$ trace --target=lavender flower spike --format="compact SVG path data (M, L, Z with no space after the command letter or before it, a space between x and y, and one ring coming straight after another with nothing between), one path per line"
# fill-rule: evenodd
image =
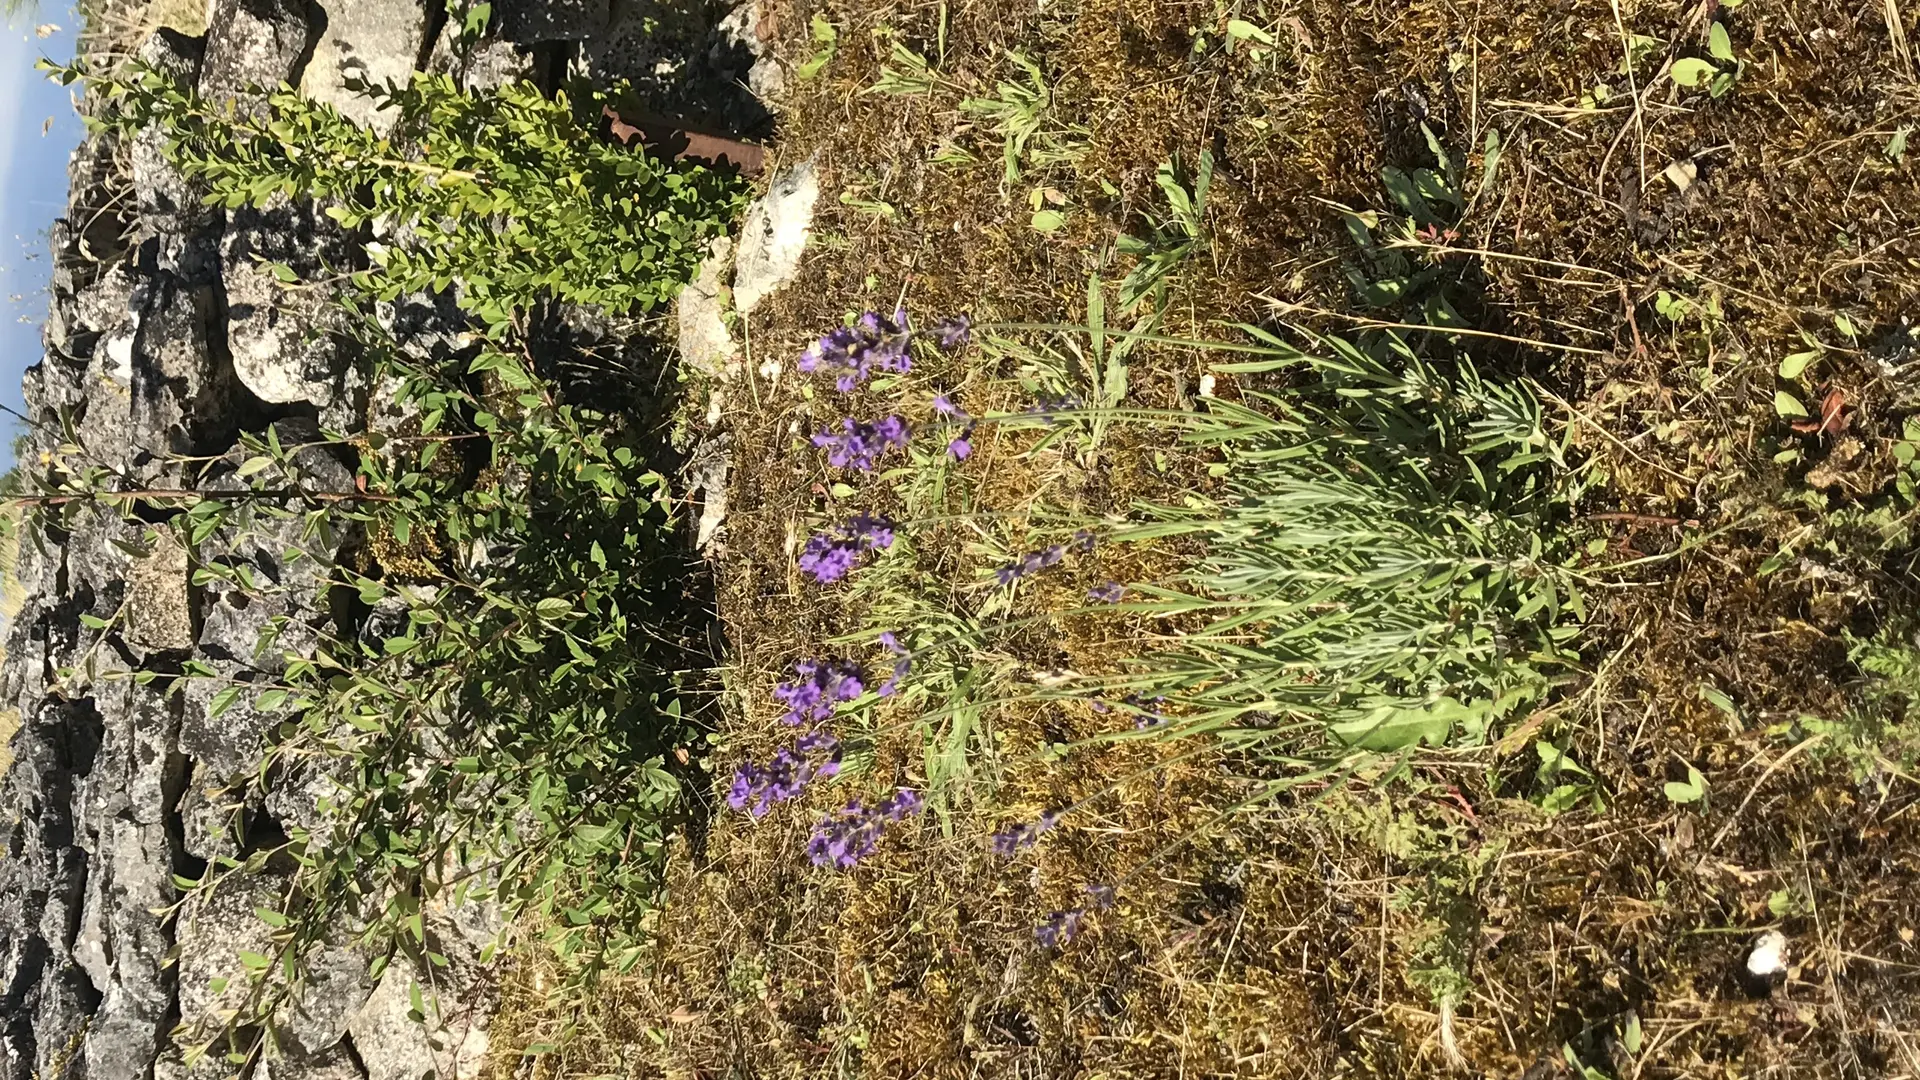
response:
M910 336L902 310L890 320L872 311L863 315L854 327L837 328L821 338L808 348L798 363L799 370L809 373L821 370L837 371L836 388L842 392L851 392L878 371L906 373L912 366L909 350Z
M743 763L735 773L728 797L728 805L735 810L746 810L755 818L764 816L774 804L796 798L811 781L836 775L840 767L840 744L834 736L826 732L813 732L799 738L792 747L780 749L764 767L752 762Z
M894 541L894 526L887 518L861 515L830 531L817 534L809 539L798 560L798 568L822 584L838 581L858 566L863 555L870 551L888 548Z
M1124 587L1117 582L1106 582L1091 589L1088 594L1089 602L1104 604L1118 604L1124 596Z
M1062 817L1063 811L1054 811L1043 814L1037 821L1013 826L995 833L991 841L992 850L1001 856L1009 857L1026 848L1033 846L1042 835L1054 828Z
M1063 560L1067 549L1064 545L1053 545L1047 548L1026 554L1013 562L996 569L996 579L1001 586L1009 586L1021 579L1058 564Z
M891 631L880 634L878 641L897 657L891 676L876 689L877 696L884 698L892 696L897 690L900 684L911 672L912 664L910 651L899 643L897 635Z
M966 411L955 404L949 396L942 394L935 397L931 403L937 415L960 426L960 431L948 441L948 452L956 460L965 460L973 451L971 440L976 421Z
M810 860L817 866L848 869L874 851L888 823L901 821L922 811L925 803L921 796L910 789L902 788L887 800L869 808L858 800L851 801L841 810L818 823L806 849Z
M1044 948L1053 950L1073 940L1078 934L1087 913L1085 909L1070 909L1053 912L1035 931L1037 941Z
M964 313L935 323L931 331L942 350L950 352L963 348L970 342L971 326L970 316Z
M803 660L795 664L795 678L775 686L774 697L789 708L781 720L788 725L816 724L829 719L838 703L858 698L865 690L864 676L858 667L848 662L833 660Z
M872 423L848 418L842 420L842 431L838 434L824 431L811 436L813 446L827 449L830 463L835 467L856 469L863 472L872 472L881 456L891 449L906 449L911 431L899 416L888 416Z

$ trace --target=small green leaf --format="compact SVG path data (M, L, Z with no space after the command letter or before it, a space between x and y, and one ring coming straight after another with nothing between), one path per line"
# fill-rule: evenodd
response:
M1708 684L1702 683L1698 689L1702 698L1726 715L1737 722L1742 720L1742 714L1732 699L1720 690Z
M856 493L855 489L843 482L834 482L829 489L831 494L836 498L844 499L853 497Z
M1503 145L1501 135L1497 129L1488 128L1483 145L1483 168L1478 191L1482 198L1491 189L1497 176L1499 164L1503 155Z
M1712 56L1720 60L1730 62L1734 61L1734 54L1729 35L1723 23L1715 22L1711 27L1709 34L1709 51Z
M1275 45L1275 40L1270 33L1253 23L1240 19L1231 19L1227 25L1227 33L1233 39L1243 41L1251 41L1270 46Z
M242 479L264 470L274 464L273 458L266 456L253 456L243 462L236 471L236 475Z
M1067 218L1063 212L1053 209L1042 209L1032 214L1031 221L1031 228L1043 234L1050 234L1059 230L1066 224Z
M1689 804L1700 800L1705 795L1706 785L1704 777L1696 768L1689 764L1688 769L1688 779L1685 783L1669 781L1664 785L1663 790L1667 798L1672 802L1678 804Z
M1670 77L1675 84L1682 87L1696 88L1704 85L1719 72L1718 68L1710 62L1696 58L1682 58L1674 62L1670 70Z
M212 698L208 707L208 719L216 719L230 708L241 694L242 688L238 686L229 686L216 693Z
M290 921L286 916L272 909L264 907L256 907L253 913L263 922L272 927L279 928L288 926Z
M535 612L541 619L554 619L568 614L572 609L572 605L567 599L556 597L550 597L540 600L535 606Z
M271 961L268 957L259 953L250 951L239 951L238 958L243 965L250 970L261 971L270 967Z
M1629 1055L1639 1055L1643 1043L1643 1034L1641 1022L1636 1012L1629 1011L1622 1029L1621 1038L1621 1045Z
M1809 414L1805 406L1792 394L1784 390L1778 390L1774 398L1774 407L1778 416L1784 418L1807 417Z
M1778 370L1779 377L1786 379L1796 379L1816 360L1822 355L1819 351L1810 350L1790 354L1781 360Z

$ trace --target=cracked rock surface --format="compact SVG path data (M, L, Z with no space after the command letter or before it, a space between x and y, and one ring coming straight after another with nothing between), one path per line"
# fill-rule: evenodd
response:
M240 949L259 950L269 930L254 911L282 904L288 880L276 866L185 902L171 921L154 914L182 902L176 879L198 879L214 857L246 857L293 825L312 825L336 778L321 766L291 769L268 796L236 806L237 779L256 769L274 721L254 712L248 694L218 710L213 681L134 680L135 672L178 673L189 660L214 668L226 685L265 682L328 634L358 634L326 594L329 568L360 555L366 538L354 527L320 531L245 504L191 548L161 525L162 509L124 520L115 508L75 502L26 531L15 572L26 599L1 630L0 707L18 714L0 806L0 1080L198 1080L226 1074L211 1062L190 1067L170 1033L232 1006ZM25 375L24 394L36 427L20 457L28 469L68 441L135 488L241 489L242 436L274 429L286 446L312 440L323 426L355 431L395 422L390 388L367 386L347 337L320 295L279 289L262 259L317 277L364 265L363 240L307 206L278 200L262 210L209 208L198 185L168 162L157 129L119 146L97 134L72 154L69 215L52 227L53 283L42 361ZM538 73L559 44L598 70L639 63L724 84L712 99L686 100L688 81L676 73L660 109L701 107L741 131L767 120L754 94L777 81L754 35L758 5L716 6L699 25L675 25L686 41L681 55L664 39L635 43L635 5L604 0L497 0L494 34L463 55L420 0L210 0L203 38L161 28L139 47L145 62L243 110L284 81L366 123L382 123L353 84L404 80L421 64L480 89ZM412 970L402 961L374 980L344 925L308 958L312 978L284 1018L279 1051L251 1073L271 1080L443 1080L482 1075L496 991L479 947L504 925L498 908L477 902L430 909L427 925L451 960L431 1024L409 1019ZM446 298L407 298L379 309L403 349L445 351L466 327ZM769 235L743 249L750 293L771 289L794 221L776 206ZM310 448L295 463L308 490L351 490L349 460ZM698 462L713 529L724 512L725 448L719 441ZM704 283L712 306L707 346L727 350L723 310L731 266ZM192 571L213 561L244 568L258 587L245 592ZM510 559L511 552L477 551L475 560Z

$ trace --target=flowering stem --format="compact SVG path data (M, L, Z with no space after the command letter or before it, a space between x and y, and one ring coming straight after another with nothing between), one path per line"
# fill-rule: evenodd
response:
M1098 334L1104 339L1126 340L1216 351L1306 359L1307 355L1289 347L1277 347L1269 345L1251 345L1219 341L1105 329ZM975 329L983 333L993 331L1063 333L1093 336L1093 329L1083 324L1047 323L995 323L976 325Z

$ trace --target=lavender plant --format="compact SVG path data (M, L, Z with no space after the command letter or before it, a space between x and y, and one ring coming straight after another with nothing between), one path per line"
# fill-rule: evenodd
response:
M1314 772L1416 745L1482 741L1510 711L1541 699L1579 659L1570 649L1583 608L1558 535L1578 479L1545 427L1528 383L1484 381L1467 359L1431 363L1390 333L1350 340L1302 333L1305 349L1252 326L1239 342L1178 341L1153 334L1151 312L1127 332L1103 326L1103 288L1090 283L1087 325L1040 329L1050 340L1032 344L969 324L986 348L1021 365L1028 403L976 418L939 393L929 403L945 451L914 447L910 476L894 490L908 511L887 533L890 557L855 576L851 598L902 661L886 688L920 711L928 797L943 801L971 771L966 760L997 706L1016 700L1080 700L1146 738L1217 736L1247 751L1265 747ZM1177 505L1140 505L1114 519L1039 508L1011 518L977 514L965 474L981 424L1042 431L1026 455L1052 451L1065 438L1090 462L1114 423L1145 424L1209 462L1219 483ZM1098 544L1158 543L1184 537L1198 554L1160 580L1124 582L1096 576L1076 613L1139 620L1179 617L1190 629L1097 675L1068 673L1022 689L1018 636L1046 633L1055 615L1020 611L1015 598L1020 583L1093 556ZM1161 343L1213 354L1212 371L1248 382L1236 401L1207 397L1197 409L1174 415L1125 408L1127 355ZM914 335L899 315L868 318L816 345L811 370L832 370L841 390L857 388L871 371L911 372ZM973 588L937 580L912 554L918 522L966 521L978 536L975 554L994 556ZM886 815L856 803L816 832L815 858L837 863ZM1052 913L1035 932L1046 948L1071 941L1091 914L1112 901L1118 883L1094 884L1089 904ZM845 578L864 549L853 524L815 537L802 569L840 551L820 581ZM1075 807L1002 827L989 846L1005 858L1038 845Z

